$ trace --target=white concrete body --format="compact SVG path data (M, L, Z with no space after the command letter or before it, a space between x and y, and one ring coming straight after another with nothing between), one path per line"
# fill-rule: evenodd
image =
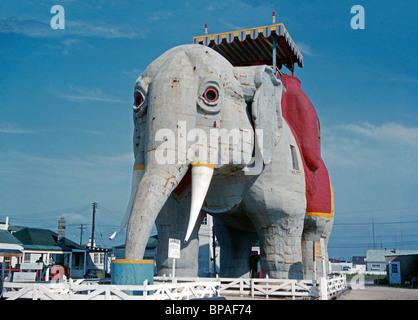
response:
M271 278L303 278L301 239L303 230L306 207L305 180L301 158L294 138L289 127L282 116L281 107L282 84L273 74L272 69L266 66L234 67L224 58L210 48L199 45L186 45L173 48L155 60L136 81L134 95L142 94L134 108L135 131L134 136L135 168L143 168L140 174L134 171L132 194L124 221L128 221L125 255L125 259L142 259L151 229L155 221L158 230L159 244L157 259L159 274L170 274L172 260L167 258L168 238L188 240L182 243L181 258L176 262L177 276L196 276L198 268L198 242L197 231L206 212L215 217L215 232L221 247L221 276L235 277L248 276L251 248L259 238L263 273ZM193 146L198 148L206 142L200 139L192 141L181 139L193 129L207 137L211 137L212 129L250 133L250 152L246 141L224 140L198 152L188 153L189 147ZM192 169L192 185L179 194L172 193L195 162L210 163L214 169L202 166L198 171ZM175 156L173 163L161 163L161 156ZM254 166L244 160L253 155L257 158ZM292 160L291 145L296 147L297 159ZM238 162L231 152L236 150L243 160ZM293 161L297 161L299 170L293 169ZM174 132L174 136L167 134L167 130ZM164 145L165 153L159 153ZM257 148L252 148L256 139Z

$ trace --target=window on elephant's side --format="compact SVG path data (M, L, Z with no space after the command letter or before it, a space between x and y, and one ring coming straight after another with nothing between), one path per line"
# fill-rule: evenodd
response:
M296 150L295 146L291 145L290 145L292 160L293 169L295 170L299 170L299 168L297 156Z

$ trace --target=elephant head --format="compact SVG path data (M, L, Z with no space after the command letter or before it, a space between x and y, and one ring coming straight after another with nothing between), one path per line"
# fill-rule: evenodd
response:
M280 107L282 87L280 80L276 79L271 68L265 66L243 67L233 67L227 60L210 48L199 45L185 45L171 49L152 62L136 81L134 91L134 147L135 161L131 197L121 226L114 236L128 224L125 251L125 259L141 259L155 219L169 197L190 169L192 178L190 219L185 238L186 242L193 229L213 177L230 174L239 175L254 174L254 169L250 166L255 154L256 161L255 166L261 169L272 161L274 147L280 137L281 124L283 120ZM221 138L226 133L226 139Z

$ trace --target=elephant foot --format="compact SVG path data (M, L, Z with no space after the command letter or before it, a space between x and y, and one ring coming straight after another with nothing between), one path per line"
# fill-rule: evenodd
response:
M314 280L327 275L329 271L328 264L328 255L326 251L326 246L321 248L320 243L320 238L316 241L308 240L302 240L303 263L304 269L304 278L310 280Z
M333 222L333 218L326 218L306 215L304 222L304 228L302 238L302 250L304 269L304 278L312 280L327 275L329 271L328 262L327 244L330 235Z
M263 277L267 277L277 279L293 279L302 280L304 275L303 270L303 266L302 262L289 263L274 261L270 262L265 262L263 270Z
M267 276L271 278L284 279L303 279L303 267L301 241L301 236L299 231L295 232L290 232L293 230L285 229L273 225L263 230L264 239L261 242L261 264L263 272L263 277Z

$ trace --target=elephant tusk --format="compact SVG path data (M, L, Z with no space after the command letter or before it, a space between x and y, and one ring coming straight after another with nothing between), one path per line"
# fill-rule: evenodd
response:
M191 176L192 174L191 207L189 221L184 242L188 242L189 239L193 231L205 198L210 185L214 170L214 165L208 162L193 162L192 165Z
M125 228L128 223L133 204L138 186L141 179L144 173L144 165L142 164L136 164L133 169L133 171L131 193L127 207L122 221L119 227L108 239L112 240Z

